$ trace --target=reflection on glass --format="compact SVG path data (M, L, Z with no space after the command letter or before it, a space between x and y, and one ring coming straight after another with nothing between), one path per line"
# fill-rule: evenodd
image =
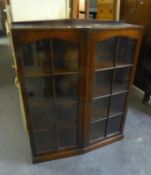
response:
M78 76L74 74L75 75L69 75L55 76L56 93L56 101L59 102L64 102L70 100L77 100L78 84Z
M93 100L92 107L92 118L94 119L103 118L107 117L108 106L109 102L109 97L105 97L107 98L104 98Z
M33 105L34 102L41 103L47 103L51 101L52 95L52 83L51 78L47 77L41 78L36 77L38 78L27 78L25 79L26 83L25 82L26 88L26 92L28 96L29 104L32 105Z
M55 109L55 116L57 121L57 125L62 125L67 124L76 125L77 120L78 104L76 103L65 103L61 104L56 104Z
M136 44L136 40L134 39L133 39L126 37L119 37L119 46L118 53L118 57L116 61L116 65L131 64L132 64L132 61L134 56Z
M42 41L37 41L37 42L26 45L23 46L22 49L23 67L24 65L25 76L31 76L42 75L46 75L43 73L50 73L50 41L48 40L40 40Z
M56 132L54 131L49 131L45 132L41 132L34 134L34 140L33 138L35 145L37 155L38 154L43 153L52 152L57 150L56 136Z
M45 106L45 105L39 107L39 106L30 107L29 110L30 115L31 117L33 130L35 131L42 130L54 129L55 125L54 127L54 120L52 110L52 105L50 102L50 104Z
M55 72L64 72L77 71L78 69L78 64L79 56L78 47L77 43L67 41L63 40L55 39L53 41L54 58L54 66Z
M105 132L106 120L102 120L98 122L96 122L91 124L90 137L90 141L94 141L98 139L104 138L105 134Z
M63 128L65 129L61 129L57 132L59 133L58 139L59 137L59 148L62 148L76 146L77 144L77 128Z
M94 85L93 92L93 96L95 97L105 95L110 94L111 85L112 81L112 71L110 70L106 70L108 71L103 71L95 72Z
M120 131L121 122L122 116L118 116L114 117L108 119L107 131L107 135L112 134L113 134Z
M115 76L114 83L113 92L116 92L126 90L128 89L129 77L131 69L132 68L123 68L119 69L116 69L115 72Z
M96 69L105 68L112 67L113 65L113 60L115 55L116 45L116 37L113 37L115 38L111 38L100 42L97 42L96 49L96 58L95 67Z
M110 112L110 116L118 114L124 111L124 107L126 95L125 93L121 93L123 94L114 95L111 97L111 101Z
M36 58L35 54L36 56L36 44L34 43L32 44L24 45L22 48L22 53L24 66L30 66L34 65L34 62Z

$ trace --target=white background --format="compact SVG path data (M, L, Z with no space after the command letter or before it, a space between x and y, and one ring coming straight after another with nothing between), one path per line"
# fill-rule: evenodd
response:
M67 0L10 0L11 8L12 21L16 22L19 21L27 21L40 20L59 19L63 19L68 18L69 11L68 4L69 1Z

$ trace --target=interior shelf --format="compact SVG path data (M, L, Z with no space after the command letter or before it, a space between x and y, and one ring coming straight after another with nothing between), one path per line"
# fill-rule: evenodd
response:
M59 69L55 69L53 73L53 75L66 75L79 74L79 72L77 71L70 71L72 70L57 68Z
M112 91L112 95L116 95L124 93L127 93L129 91L127 90L121 90L123 91L113 92Z
M112 68L113 66L113 62L109 62L103 61L95 64L95 69L106 69L104 68L108 69L106 68Z
M132 67L134 65L130 64L118 63L116 63L116 66L114 67L115 69L118 68L116 69L121 68Z
M49 71L45 71L43 70L39 67L34 66L30 66L25 68L24 69L24 73L25 77L29 78L32 77L30 78L35 77L45 77L55 75L67 75L78 74L80 73L75 71L73 72L74 71L69 71L65 69L59 69L59 68L54 70L54 72Z
M29 101L30 107L35 107L33 106L41 107L52 104L52 100L54 103L55 104L77 104L78 102L78 100L74 100L71 98L58 98L58 100L55 99L54 101L52 98L53 97L49 98L35 98L33 99L29 98Z
M28 102L31 108L32 107L42 107L46 106L51 105L53 101L52 98L30 98L29 97Z
M51 72L49 71L45 71L41 69L43 68L36 66L26 66L24 69L24 73L25 77L30 77L28 78L33 77L38 77L51 76Z
M111 115L110 114L108 118L117 117L115 116L120 116L124 115L124 112L121 112Z
M95 69L95 72L105 71L118 69L122 68L120 69L125 68L131 67L134 65L130 64L119 64L117 65L113 67L114 66L110 67L104 68Z
M65 123L61 125L57 125L52 127L40 129L33 129L33 133L36 133L34 134L38 133L49 132L56 131L60 130L73 128L77 128L77 125L73 125L73 123L67 122L69 123Z

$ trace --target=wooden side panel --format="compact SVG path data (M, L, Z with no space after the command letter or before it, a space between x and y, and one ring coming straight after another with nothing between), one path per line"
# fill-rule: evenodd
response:
M151 46L151 20L150 22L151 14L151 1L149 0L123 0L121 5L121 19L129 23L143 25L144 27L144 34L141 47L140 53L138 61L138 65L137 67L135 80L134 84L140 88L144 90L145 88L144 83L144 79L146 75L144 70L147 63L151 56L150 50Z

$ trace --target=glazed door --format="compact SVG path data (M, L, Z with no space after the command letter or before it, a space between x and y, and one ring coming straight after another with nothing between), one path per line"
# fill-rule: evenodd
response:
M137 39L140 33L136 31L126 31L115 31L93 32L92 35L92 45L91 66L89 92L89 126L90 130L89 137L89 144L97 143L96 142L114 135L122 133L122 128L124 120L126 109L126 104L128 93L130 83L131 85L133 70L133 64L136 60L134 55L138 45Z
M81 33L71 32L61 32L29 32L17 34L16 43L16 49L18 61L19 72L23 95L27 113L27 118L33 154L37 155L54 152L75 149L81 146L80 130L81 126L81 116L82 114L80 110L82 101L81 90L83 86L81 79L83 79L81 72L81 64L83 57L83 50L82 46L83 42L83 36Z

